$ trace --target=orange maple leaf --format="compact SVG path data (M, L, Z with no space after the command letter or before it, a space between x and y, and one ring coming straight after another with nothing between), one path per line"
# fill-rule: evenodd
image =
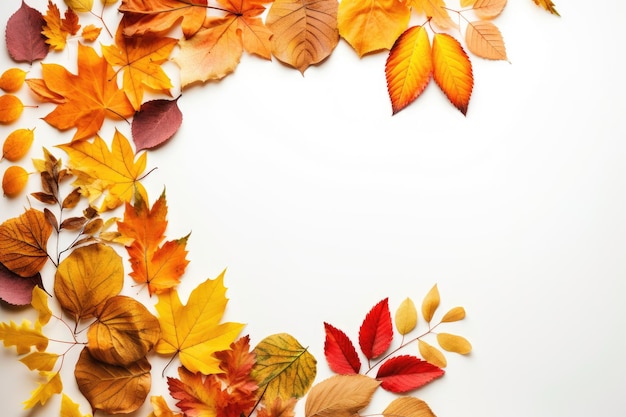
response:
M126 248L130 258L130 263L133 270L129 275L138 283L147 284L150 295L163 292L178 285L181 278L189 261L185 258L187 253L186 246L188 236L174 241L169 241L161 246L167 224L167 209L165 193L163 193L150 210L141 196L137 196L133 205L127 202L123 221L118 222L118 231L125 237L133 239L133 243Z
M186 38L193 36L202 26L206 16L207 4L207 0L122 0L122 5L118 8L120 12L124 13L128 20L123 32L127 36L143 35L147 33L158 34L163 34L168 32L180 22L183 33Z
M62 19L59 8L50 0L48 0L48 7L44 19L46 23L43 29L42 33L47 39L46 41L54 50L59 51L64 49L69 35L74 35L77 33L81 26L78 22L78 15L70 8L67 9Z
M42 70L43 80L47 89L57 95L63 97L64 102L57 105L55 109L43 118L47 123L60 130L65 130L76 127L77 130L72 140L76 141L93 137L99 130L103 123L106 116L114 118L126 118L132 116L135 110L123 91L118 88L115 73L105 59L97 55L94 49L79 43L78 50L78 74L74 75L61 65L55 64L42 64Z
M123 29L126 19L122 19L115 37L115 44L102 47L103 57L113 66L121 66L124 72L122 87L135 109L139 110L142 103L145 87L157 92L168 94L173 86L170 79L164 71L161 66L168 58L177 41L173 38L148 36L142 36L128 37L123 35Z

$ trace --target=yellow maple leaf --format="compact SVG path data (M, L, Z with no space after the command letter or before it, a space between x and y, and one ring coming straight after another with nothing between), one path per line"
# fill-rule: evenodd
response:
M18 354L22 355L30 352L32 347L36 347L38 351L43 351L47 348L48 342L48 338L43 335L41 331L41 325L35 323L34 327L29 320L23 320L21 325L18 327L16 323L12 321L9 323L0 323L0 338L3 342L5 347L15 346Z
M199 285L191 292L187 304L183 305L176 290L172 290L167 294L159 295L159 301L156 306L161 326L161 338L155 348L156 352L166 355L178 355L183 366L192 372L200 372L204 374L213 374L223 372L219 366L220 362L213 354L218 351L227 350L245 325L233 322L220 323L227 304L226 289L223 284L225 270L216 278L207 280Z
M116 208L124 202L132 199L133 195L137 192L147 201L147 194L139 179L146 166L146 153L142 153L135 162L135 154L127 138L116 130L112 141L111 150L109 150L104 140L97 135L93 141L76 141L58 146L69 154L68 167L77 178L73 185L80 188L82 194L88 198L91 203L107 192L101 210L110 210Z

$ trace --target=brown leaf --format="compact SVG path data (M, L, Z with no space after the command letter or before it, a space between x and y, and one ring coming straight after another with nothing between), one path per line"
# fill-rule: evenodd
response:
M89 402L93 410L100 410L108 414L116 414L131 413L135 411L144 403L151 386L150 364L145 358L126 366L117 366L98 361L90 354L86 347L81 353L75 368L75 376L79 389Z
M0 262L13 272L24 277L29 277L34 275L42 269L48 258L47 249L47 243L52 231L52 227L46 220L44 213L38 210L31 208L19 217L10 219L4 222L0 227Z
M415 397L401 397L403 398L398 398L391 402L387 408L382 413L383 417L435 417L435 415L425 402Z
M370 403L372 397L380 382L372 378L358 374L351 375L337 375L323 381L313 387L307 396L305 406L305 417L352 417Z
M178 130L182 123L183 116L177 104L178 98L171 100L164 99L154 100L143 103L133 119L131 128L132 136L137 152L141 150L154 148L168 141Z
M491 22L482 20L468 23L466 30L465 40L469 51L478 56L483 58L495 60L507 60L506 48L500 30Z

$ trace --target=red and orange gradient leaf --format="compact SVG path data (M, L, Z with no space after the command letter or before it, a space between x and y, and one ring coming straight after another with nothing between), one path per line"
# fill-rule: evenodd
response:
M434 70L433 75L436 82L454 106L465 115L466 115L473 87L473 77L472 66L468 56L459 42L453 37L447 34L442 33L434 34L433 45L433 60Z

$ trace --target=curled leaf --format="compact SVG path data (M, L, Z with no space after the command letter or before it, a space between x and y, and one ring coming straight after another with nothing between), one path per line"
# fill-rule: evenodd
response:
M0 88L6 92L15 92L21 88L25 80L26 72L20 68L9 68L3 72L0 76Z
M387 408L382 413L383 417L436 417L428 405L424 401L414 397L400 397L402 398L397 398L391 402Z
M42 288L42 286L35 286L32 291L31 304L33 308L37 311L38 315L38 323L42 326L47 324L52 316L52 312L48 305L48 295Z
M422 357L428 362L440 368L445 368L447 365L447 361L445 357L442 352L435 347L420 339L418 341L418 345L419 351Z
M410 332L416 327L418 318L417 311L414 303L411 299L407 297L400 305L396 311L395 320L396 327L398 331L401 335L405 335Z
M47 221L43 212L31 208L18 217L7 220L0 227L0 262L11 271L23 277L29 277L34 275L42 269L48 259L47 248L47 243L52 231L52 227Z
M25 156L28 152L34 140L34 129L29 129L21 128L13 131L7 136L3 144L2 157L12 162L15 162Z
M444 350L456 353L463 354L467 354L471 352L472 348L471 344L468 340L461 336L456 335L447 333L439 333L437 336L437 340L439 344Z
M334 376L319 383L313 387L307 396L305 406L305 417L352 417L369 404L374 393L380 383L374 379L360 374L352 375L340 375Z
M440 297L436 283L429 291L425 297L422 303L422 315L426 321L426 322L430 323L434 314L438 307L440 302Z

